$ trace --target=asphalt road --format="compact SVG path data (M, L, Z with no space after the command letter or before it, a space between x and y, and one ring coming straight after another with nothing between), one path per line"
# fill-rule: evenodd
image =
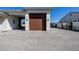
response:
M8 32L0 32L0 51L79 51L79 32L70 31L66 30L58 29L53 28L53 29L50 30L52 31L26 31L16 30Z

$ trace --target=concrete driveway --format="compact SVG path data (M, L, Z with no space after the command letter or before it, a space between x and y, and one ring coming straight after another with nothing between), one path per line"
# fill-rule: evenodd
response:
M0 51L79 51L79 32L75 32L66 30L58 29L53 28L51 31L29 31L31 32L25 31L16 30L9 32L0 32Z

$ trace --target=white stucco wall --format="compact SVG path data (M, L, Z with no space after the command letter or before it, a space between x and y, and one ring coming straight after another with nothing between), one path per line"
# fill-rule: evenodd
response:
M62 23L57 23L57 28L62 28Z
M44 9L40 8L27 8L26 11L25 17L25 21L26 25L25 26L25 30L28 30L29 32L29 13L46 13L46 30L49 31L50 29L50 14L51 8L42 8ZM27 20L27 21L26 22L26 20Z
M79 22L73 22L73 30L79 30Z
M29 14L25 14L25 30L28 31L29 31Z
M1 19L0 17L0 31L4 31L11 30L17 28L18 28L19 21L18 23L19 18L12 16L7 16L9 17L4 17ZM13 20L15 20L15 24L14 25ZM2 20L4 21L1 21Z
M67 23L62 23L64 29L66 29Z
M11 29L15 29L19 27L18 25L19 23L19 18L15 16L10 16L8 17L7 17L11 27L13 28ZM15 19L15 23L14 25L14 21Z
M47 13L46 16L46 30L49 31L50 29L50 13Z
M9 23L7 18L5 18L3 22L2 23L1 25L0 23L0 31L12 30L12 29Z
M28 31L29 31L29 13L25 14L25 30ZM47 13L46 16L46 30L49 31L50 29L50 13Z

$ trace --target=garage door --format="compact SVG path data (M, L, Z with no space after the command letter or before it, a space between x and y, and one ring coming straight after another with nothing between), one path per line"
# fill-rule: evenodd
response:
M42 30L42 19L30 19L30 30Z
M30 20L29 21L30 25L29 23L30 30L46 30L46 21L45 17L46 19L45 14L43 14L35 13L37 14L33 13L31 14L29 14L29 18Z

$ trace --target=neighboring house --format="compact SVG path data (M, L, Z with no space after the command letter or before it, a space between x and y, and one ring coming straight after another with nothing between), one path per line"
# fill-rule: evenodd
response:
M57 28L63 29L62 28L62 23L58 22L57 24Z
M75 30L79 30L79 12L71 12L69 13L63 17L60 21L60 23L62 23L63 28L66 29Z
M0 10L0 30L4 31L8 30L19 29L23 28L27 31L32 30L43 30L47 31L50 30L50 12L52 8L48 7L26 7L28 8L24 8L23 10Z
M57 24L56 23L52 23L51 21L50 26L52 28L56 28L57 26Z

